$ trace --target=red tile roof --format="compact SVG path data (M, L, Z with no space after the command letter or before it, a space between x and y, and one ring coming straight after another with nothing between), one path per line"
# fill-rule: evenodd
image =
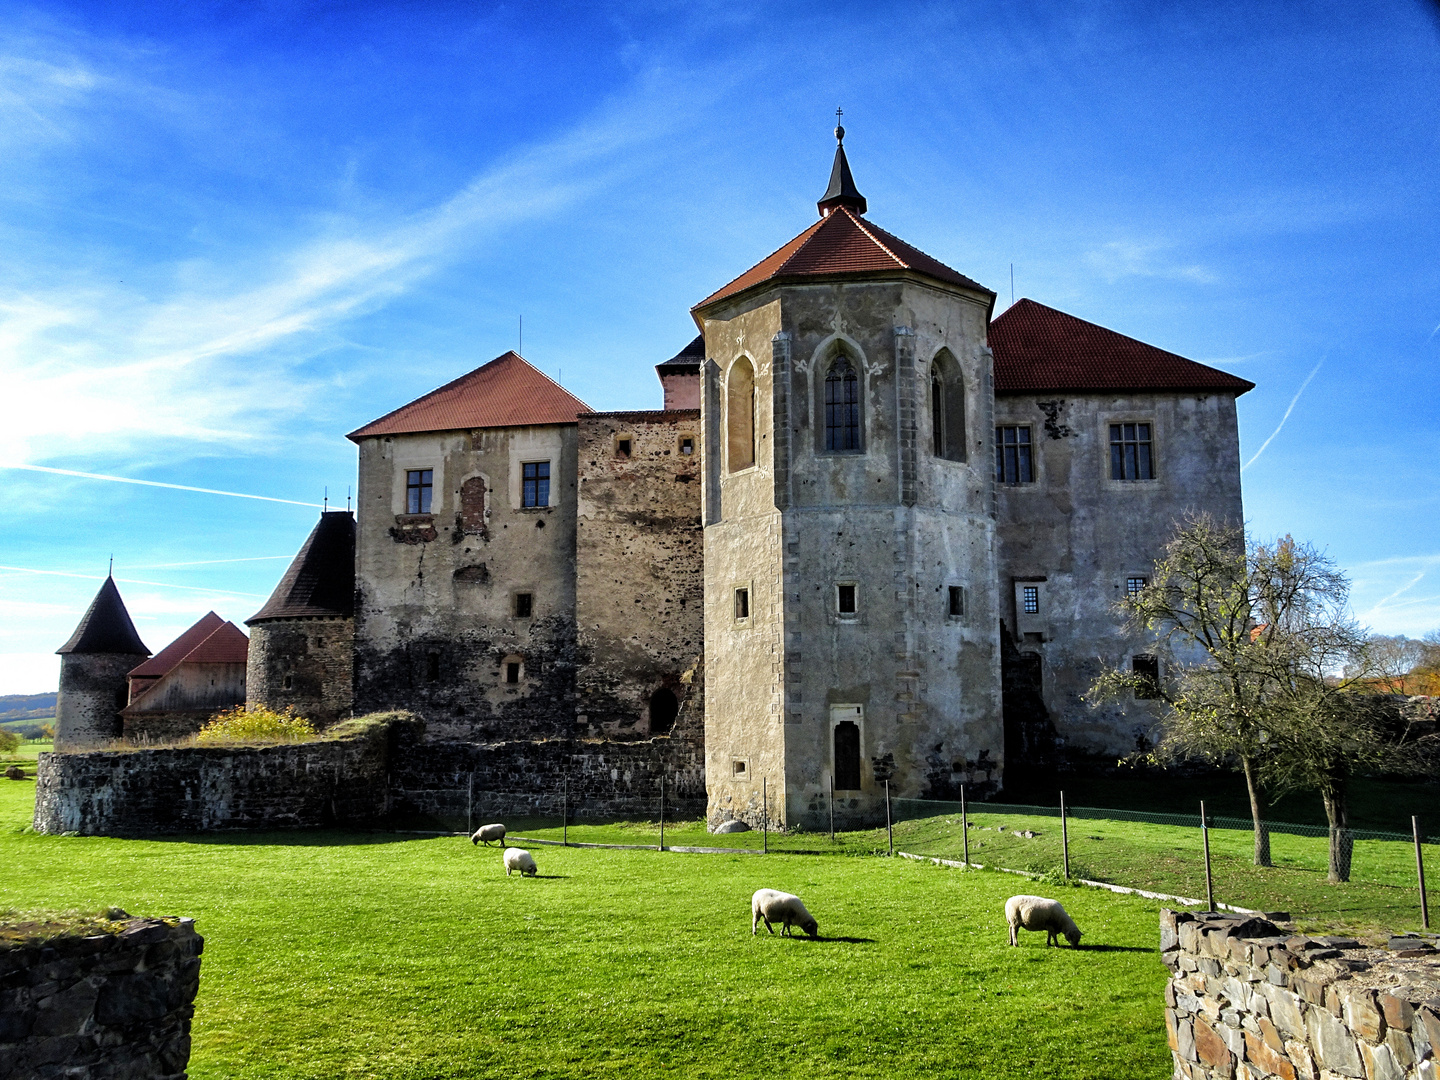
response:
M210 611L173 641L149 659L129 672L129 678L160 678L181 662L185 656L223 625L224 621L215 612Z
M913 271L946 283L994 296L988 289L866 220L847 207L840 207L818 221L781 248L694 307L693 312L769 281Z
M1021 299L990 323L988 342L994 354L994 385L996 393L1075 391L1213 390L1244 394L1256 384L1147 344L1028 299Z
M588 406L512 351L350 433L347 437L355 442L371 436L465 429L574 423L579 412L590 411Z
M246 663L248 652L248 637L231 622L226 622L217 628L202 642L184 656L179 664L206 663Z

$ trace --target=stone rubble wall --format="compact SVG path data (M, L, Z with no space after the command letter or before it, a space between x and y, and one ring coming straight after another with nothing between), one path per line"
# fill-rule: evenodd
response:
M204 939L194 931L193 919L128 919L113 925L116 931L57 937L8 945L0 941L0 1076L45 1080L82 1077L88 1080L184 1080L191 1049L190 1034Z
M1367 948L1353 938L1311 937L1286 931L1265 917L1161 911L1161 956L1173 975L1166 989L1166 1024L1176 1080L1414 1080L1440 1080L1440 953L1421 938L1392 938L1389 949Z

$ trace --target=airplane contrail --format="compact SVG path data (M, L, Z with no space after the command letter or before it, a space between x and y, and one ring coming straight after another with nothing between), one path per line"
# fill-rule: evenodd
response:
M31 471L82 478L156 487L296 505L322 509L322 504L317 504L268 496L219 490L164 482L93 473L27 464L0 463L0 468L6 468Z
M1294 396L1277 427L1256 452L1241 468L1241 472L1245 471L1250 465L1254 463L1278 434L1298 402L1305 389L1318 372L1325 361L1326 357L1322 357L1309 374Z

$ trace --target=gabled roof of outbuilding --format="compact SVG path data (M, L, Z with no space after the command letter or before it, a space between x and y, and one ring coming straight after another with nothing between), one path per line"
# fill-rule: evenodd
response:
M373 436L467 429L574 423L579 412L589 411L589 407L512 350L484 365L348 434L347 438L356 441Z
M57 654L114 654L138 656L148 656L150 651L139 637L112 577L108 575L69 640L57 650Z
M212 609L170 643L141 664L129 672L129 678L159 678L175 667L184 657L225 623Z
M1068 391L1160 391L1209 390L1242 394L1254 388L1255 383L1185 358L1023 297L990 323L988 341L994 355L994 385L996 393Z
M315 617L350 617L354 614L355 520L349 511L324 512L264 606L246 622L250 625L272 619Z
M195 663L238 663L243 664L247 662L249 638L236 626L227 621L218 627L198 645L187 653L176 666Z
M795 281L852 276L869 276L891 272L910 271L994 298L994 294L983 286L872 223L845 206L838 207L775 252L692 308L695 313L714 303L771 281Z

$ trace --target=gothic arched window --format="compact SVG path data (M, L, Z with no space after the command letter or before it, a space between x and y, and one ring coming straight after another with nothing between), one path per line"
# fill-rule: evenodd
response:
M932 450L933 455L939 457L944 456L945 440L945 416L944 385L937 367L932 373L931 384Z
M859 451L861 447L861 427L859 381L854 368L848 358L842 355L833 362L825 378L825 451Z
M931 441L934 456L954 461L965 461L967 456L965 415L966 409L964 379L957 361L949 349L944 349L936 356L932 364L930 385Z
M731 365L727 381L727 462L729 472L735 472L755 465L755 412L753 367L747 358L742 357Z

